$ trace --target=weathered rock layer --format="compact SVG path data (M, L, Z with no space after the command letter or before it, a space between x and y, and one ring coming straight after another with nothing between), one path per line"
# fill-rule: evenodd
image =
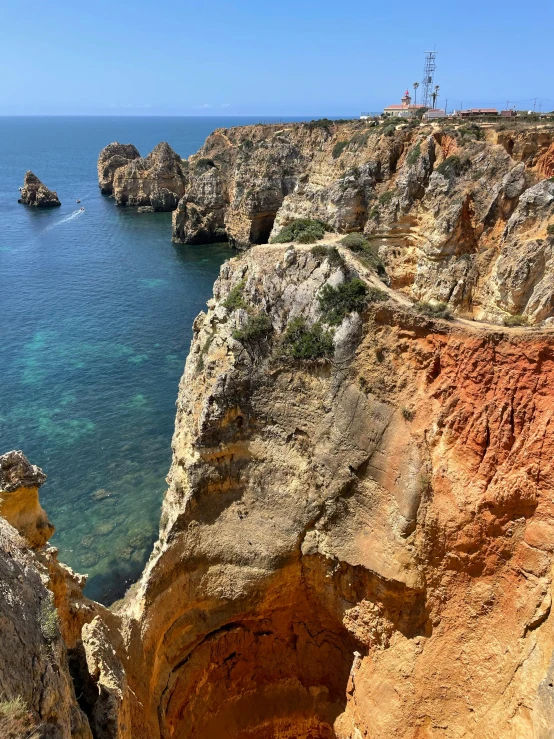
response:
M25 175L23 187L21 189L21 196L18 201L19 203L41 208L56 207L61 205L56 192L49 190L32 171L27 171Z
M127 674L131 737L339 737L520 737L546 738L553 727L551 582L554 518L551 496L554 341L549 334L465 329L461 323L432 323L389 302L346 318L336 332L332 362L291 361L278 349L286 324L300 315L310 323L319 318L318 292L324 283L341 284L348 272L301 248L256 247L223 267L208 312L199 316L179 395L170 486L164 502L160 538L137 591L127 602L123 643L118 651ZM239 341L233 334L248 322L248 312L267 312L273 328L262 341ZM242 304L229 309L227 298L238 286Z
M552 129L494 130L450 123L431 126L369 127L365 122L351 122L242 127L216 130L198 153L189 159L187 190L173 214L173 239L185 243L202 243L226 238L238 245L264 242L295 218L319 218L337 232L362 231L372 239L388 269L394 287L402 290L416 300L442 300L459 313L469 313L478 319L499 322L506 316L521 315L533 324L554 316L554 269L551 254L554 243L554 193L553 166L554 134Z

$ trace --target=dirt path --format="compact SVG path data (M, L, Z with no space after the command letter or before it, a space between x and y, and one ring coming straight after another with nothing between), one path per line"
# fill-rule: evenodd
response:
M366 283L387 293L392 300L403 307L414 309L414 303L405 295L389 287L381 281L377 274L362 263L353 252L340 245L340 240L345 236L342 234L327 234L322 244L336 246L348 265L355 270ZM473 331L478 331L482 330L506 333L512 335L520 335L532 332L549 333L554 333L554 326L542 327L538 325L511 327L483 321L471 320L454 316L450 319L441 319L437 317L433 320L442 320L450 324L461 325ZM313 245L305 245L294 242L290 242L290 246L302 250L310 250ZM289 244L276 244L275 246L283 247ZM271 247L271 243L263 246Z

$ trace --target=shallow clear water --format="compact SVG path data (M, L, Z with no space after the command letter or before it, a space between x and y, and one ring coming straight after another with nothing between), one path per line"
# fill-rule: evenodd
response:
M40 498L57 530L51 542L60 549L60 559L89 577L86 593L107 603L121 596L130 583L138 577L157 534L160 507L169 465L177 388L191 338L191 323L209 297L221 263L232 254L227 245L179 246L170 243L170 214L139 214L133 209L116 208L113 201L98 192L95 161L101 148L112 141L133 142L144 155L163 139L184 157L195 152L214 127L250 122L246 119L153 118L0 118L0 453L17 447L49 475ZM40 211L16 203L26 169L30 169L59 195L63 207ZM78 197L86 211L79 213Z

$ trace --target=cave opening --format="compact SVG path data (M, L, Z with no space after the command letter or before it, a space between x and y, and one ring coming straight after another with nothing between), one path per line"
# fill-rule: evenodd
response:
M204 637L172 671L160 704L160 734L165 739L190 739L201 736L213 739L333 739L336 735L333 727L336 719L346 708L349 680L354 660L354 653L360 646L339 619L322 609L318 612L307 608L305 602L292 609L277 609L257 620L243 620L225 626Z
M272 212L255 216L251 222L249 242L253 244L263 244L268 243L271 232L275 221L276 213Z

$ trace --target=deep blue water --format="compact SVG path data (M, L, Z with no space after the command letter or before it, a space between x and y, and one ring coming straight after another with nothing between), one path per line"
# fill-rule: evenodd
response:
M60 549L60 560L89 576L86 593L107 603L120 596L140 572L157 535L160 507L170 460L177 388L190 342L192 321L208 299L221 263L233 253L227 245L179 246L171 243L170 214L139 214L133 209L118 209L112 200L98 193L96 163L100 148L113 141L135 144L144 155L164 139L184 158L197 150L213 128L253 122L249 119L169 118L0 118L0 454L16 447L47 472L48 479L41 491L41 500L57 530L51 542ZM62 208L40 211L16 203L26 169L30 169L60 196ZM79 213L78 197L86 211Z

